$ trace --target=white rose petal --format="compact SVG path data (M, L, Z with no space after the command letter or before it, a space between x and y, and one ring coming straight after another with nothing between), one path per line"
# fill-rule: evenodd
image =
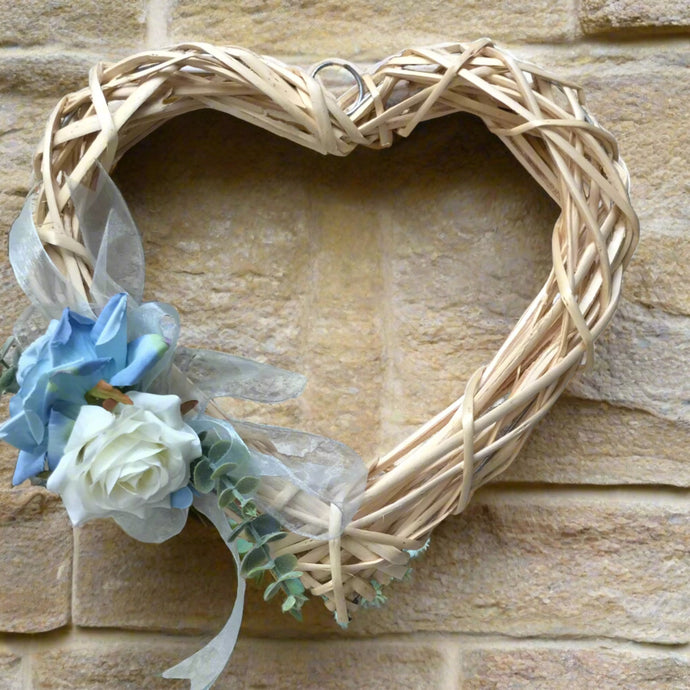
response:
M124 525L137 524L150 519L152 530L157 532L151 540L162 540L160 524L175 525L175 534L184 523L184 516L172 515L167 520L165 514L185 513L170 507L170 494L188 484L190 462L200 456L201 448L197 434L183 421L180 410L180 398L176 396L131 392L132 405L117 404L112 413L100 407L85 405L80 411L62 457L47 483L47 488L61 495L70 518L75 526L96 517L113 517Z

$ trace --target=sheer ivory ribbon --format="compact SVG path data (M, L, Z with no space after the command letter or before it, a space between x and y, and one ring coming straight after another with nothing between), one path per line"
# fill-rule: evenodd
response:
M231 530L227 518L212 495L195 496L194 507L212 522L226 543L233 557L237 574L237 589L235 601L229 618L220 632L201 649L178 664L163 672L163 677L171 679L190 679L190 690L208 690L226 666L234 650L242 622L246 584L246 580L240 576L240 558L235 543L229 541Z

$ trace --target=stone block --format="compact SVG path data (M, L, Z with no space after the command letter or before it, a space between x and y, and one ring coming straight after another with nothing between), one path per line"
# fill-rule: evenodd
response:
M0 141L0 153L4 162L0 177L0 191L4 194L18 199L4 197L0 220L7 228L21 208L21 202L30 189L34 153L40 142L47 119L58 98L37 98L26 95L11 94L4 96L0 104L0 131L3 135Z
M393 688L404 690L436 690L444 686L446 661L444 651L430 643L422 641L398 642L391 641L323 642L306 641L292 642L271 642L247 640L241 649L246 666L241 677L247 690L257 690L268 687L298 687L307 690L352 690L363 688L378 690ZM238 676L233 662L229 673L224 675L219 683L219 690L228 690L237 686Z
M686 654L665 649L658 650L609 648L598 645L583 645L570 648L566 644L547 647L538 643L530 646L514 646L504 643L491 647L463 650L461 654L461 672L458 686L466 690L484 690L504 688L532 690L568 690L572 688L597 688L601 690L638 690L642 688L681 688L690 685L690 663Z
M80 528L77 544L78 554L75 567L74 623L86 627L107 627L178 632L217 632L229 617L235 595L235 573L231 555L212 526L192 517L181 534L163 544L144 544L128 538L113 521L95 521ZM293 635L316 629L335 631L335 625L320 601L309 602L305 610L306 624L301 624L288 615L282 614L276 601L264 602L262 598L263 587L249 586L243 630L247 634Z
M640 242L625 277L625 295L633 301L675 314L690 315L690 242L681 235L673 233L649 232L643 227Z
M81 639L67 648L46 649L34 655L32 662L32 687L48 690L136 690L143 688L150 690L183 690L189 687L189 681L163 679L160 674L166 669L193 653L196 648L195 641L185 640L133 637L126 639L109 637L89 640Z
M40 488L32 487L0 491L0 632L32 633L52 630L68 624L70 617L72 558L72 530L59 498Z
M149 269L148 297L173 302L182 314L182 340L187 344L221 349L304 373L310 379L304 393L296 402L274 406L227 403L224 409L231 415L323 433L354 446L363 456L372 454L378 439L377 419L384 366L382 359L381 276L378 225L367 186L375 176L365 168L371 158L328 159L219 113L202 113L172 123L122 160L117 177L143 234Z
M20 657L9 651L0 649L0 688L3 690L23 690L24 685L22 669L22 661Z
M644 411L564 396L537 427L532 436L515 461L497 480L503 482L550 482L564 484L660 484L686 487L690 485L690 468L687 461L687 449L690 445L690 431L686 425L663 419Z
M690 566L688 535L689 513L686 499L673 493L557 490L516 492L496 489L482 490L462 515L445 521L433 534L430 547L421 559L413 563L411 580L388 586L389 601L383 608L359 613L350 628L353 635L419 631L487 633L524 637L549 637L594 636L673 644L687 644L690 639L688 625L688 577Z
M404 690L435 690L442 686L445 660L444 653L431 644L422 642L396 643L386 641L345 643L302 641L289 643L244 638L239 643L228 667L214 686L217 690L229 690L240 686L248 690L256 690L269 687L298 687L307 690L353 690L364 687L379 690L395 687ZM70 649L50 651L38 655L33 664L34 686L46 690L125 690L145 687L152 690L171 690L188 687L188 682L160 679L159 674L166 668L178 662L201 646L201 641L177 640L148 637L134 641L104 639L101 643L81 643Z
M40 50L9 50L0 52L0 92L5 92L2 97L13 98L20 94L31 95L27 102L46 108L45 115L35 119L31 117L19 121L35 131L36 145L43 134L45 121L52 108L60 97L88 86L88 74L91 66L104 59L104 54L96 48L93 53L83 53Z
M617 34L661 33L684 32L690 28L690 8L685 0L583 0L579 8L580 23L585 34Z
M591 371L582 373L570 383L569 392L588 399L609 401L628 407L642 409L665 419L687 425L690 415L687 402L690 398L690 381L685 374L690 357L690 316L673 315L656 308L650 308L621 299L618 310L607 330L597 344L595 360ZM658 437L659 445L664 441Z
M279 56L294 56L307 61L315 61L334 56L351 59L379 59L411 46L423 46L453 40L470 40L488 35L500 40L521 41L558 41L573 37L577 31L576 19L568 2L559 1L535 0L520 4L500 3L483 3L473 0L459 4L444 3L437 0L421 5L408 0L386 5L366 0L358 0L345 6L329 0L317 3L305 1L292 6L272 0L231 5L213 0L202 3L182 0L174 5L170 29L174 40L205 40L221 44L245 46L258 52Z
M221 627L230 610L234 593L234 581L231 572L231 558L213 527L192 518L183 534L160 545L141 543L130 538L111 520L93 521L79 529L77 544L78 557L75 566L75 597L73 609L74 622L81 626L176 630L183 631L196 630L211 631Z
M0 47L24 47L60 45L72 50L92 47L102 51L123 51L139 48L143 45L145 34L145 3L141 0L130 2L126 0L70 0L48 3L37 0L28 0L18 3L9 0L0 0Z

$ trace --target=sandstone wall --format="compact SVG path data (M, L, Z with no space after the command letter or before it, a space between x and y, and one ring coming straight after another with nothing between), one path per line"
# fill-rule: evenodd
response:
M343 634L318 600L307 606L305 623L298 624L251 591L239 649L218 687L343 689L566 688L681 688L690 686L690 233L688 203L690 79L690 6L684 0L483 0L380 3L353 1L85 0L0 2L0 244L5 257L7 230L30 187L30 157L56 98L85 84L91 63L186 39L241 45L303 65L335 55L366 64L405 47L489 35L519 54L567 75L584 85L590 109L617 137L633 178L633 199L642 221L642 241L626 277L622 307L598 349L595 369L575 382L501 480L479 492L467 512L442 524L410 580L390 586L384 609L363 612ZM322 157L210 111L179 118L148 138L122 161L115 176L144 235L148 267L146 298L172 301L182 313L184 343L221 348L301 371L311 380L303 399L271 409L234 404L233 413L326 433L353 446L366 458L381 452L459 395L469 374L492 355L542 282L550 264L550 230L558 211L498 141L467 116L434 121L388 152L358 151L343 160ZM15 451L0 444L0 689L183 688L155 675L200 646L226 619L234 586L229 555L212 530L193 520L179 537L159 547L135 543L106 521L73 532L59 500L39 488L9 488ZM5 260L0 263L0 341L26 304Z

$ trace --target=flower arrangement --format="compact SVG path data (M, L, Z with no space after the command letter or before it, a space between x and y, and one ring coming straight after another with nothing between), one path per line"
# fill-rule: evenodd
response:
M287 536L283 524L318 538L329 521L318 513L336 505L349 520L360 501L367 470L355 452L329 439L287 429L255 426L269 436L279 430L284 443L281 459L248 447L228 419L204 415L209 399L204 388L195 388L175 363L179 319L173 306L156 303L132 305L126 292L110 297L95 320L65 307L60 318L51 320L45 331L20 354L14 351L15 364L5 370L4 387L15 393L10 402L10 418L0 425L0 439L20 449L13 484L30 479L59 494L75 527L95 518L112 518L129 536L144 542L162 542L182 531L191 506L208 517L226 540L237 563L243 595L243 579L272 574L265 598L284 592L283 610L300 618L300 607L307 600L294 555L272 556L268 545ZM226 391L255 399L277 401L300 393L305 382L300 375L220 352L183 350L177 363L214 370L225 369ZM200 652L190 678L206 677L211 684L231 654L240 626L235 614L225 632ZM290 487L292 493L279 510L266 499L276 481L281 492ZM305 441L313 448L308 460L292 467L288 458L290 443L298 454ZM309 504L312 514L297 519L289 513L298 499ZM326 466L314 449L326 446ZM238 595L235 610L241 611L242 597ZM216 391L220 376L212 379ZM23 320L37 317L32 311ZM103 171L108 187L113 184Z
M60 494L73 524L107 516L140 541L162 542L181 531L191 509L206 516L228 545L238 571L237 595L229 621L209 644L163 675L191 680L192 690L208 690L232 654L241 622L246 578L264 578L266 600L282 594L282 610L298 617L309 594L322 597L341 626L359 606L376 606L385 601L383 586L406 575L412 559L427 547L431 531L441 520L464 509L474 490L504 470L577 371L592 362L594 342L612 317L620 293L622 274L637 243L638 223L628 197L628 175L613 139L585 109L577 87L482 40L402 52L384 61L365 77L348 65L358 84L336 99L308 73L241 49L188 43L93 69L88 88L63 98L53 112L34 166L41 178L10 233L10 259L18 282L32 302L0 353L0 393L11 393L10 418L0 425L0 439L19 449L14 484L30 479ZM553 272L493 359L470 378L463 395L387 454L366 465L353 450L327 437L225 418L212 400L223 395L273 403L300 395L305 383L303 376L233 355L178 346L180 319L172 305L143 301L144 256L137 228L108 173L126 150L168 117L200 107L221 109L320 152L345 155L356 146L387 147L396 133L407 137L419 122L462 110L480 117L564 210L553 231Z

